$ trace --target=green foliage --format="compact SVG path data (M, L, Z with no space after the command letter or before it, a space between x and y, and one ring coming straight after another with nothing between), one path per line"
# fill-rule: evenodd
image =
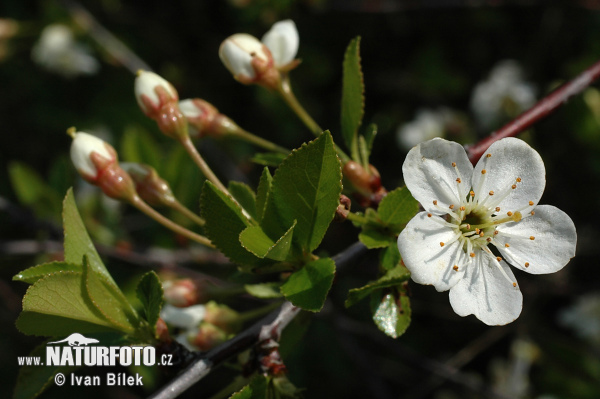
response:
M273 241L259 226L251 226L242 231L239 238L243 247L256 256L260 258L266 258L278 261L293 260L293 253L290 252L292 248L292 241L294 229L296 225L296 220L293 224L277 241Z
M371 295L371 308L373 315L373 319L378 328L387 335L393 338L397 338L403 334L409 326L411 319L411 311L409 299L402 290L394 290L391 292L384 291L376 292Z
M343 77L342 92L341 115L341 129L343 138L346 145L351 151L352 158L359 162L357 136L359 127L362 123L362 119L364 114L364 84L360 61L360 37L357 37L351 41L346 50L343 63Z
M258 153L254 155L251 159L251 161L257 164L265 166L277 167L285 160L286 156L285 154L273 152L268 153Z
M33 169L27 165L20 162L11 162L8 168L9 176L15 193L21 203L30 206L39 217L45 218L54 219L61 209L61 197L51 186L47 184L41 176Z
M305 253L309 253L317 248L334 216L339 202L339 198L342 188L342 176L340 162L337 157L332 137L327 130L318 138L296 150L282 163L275 173L272 184L272 194L281 222L282 226L290 226L297 220L293 240Z
M245 289L247 293L257 298L267 299L274 298L278 298L282 296L279 288L281 284L277 282L271 283L249 284L244 285L244 289Z
M255 209L256 207L256 217L259 222L261 222L263 218L266 207L270 194L272 186L272 176L269 171L267 167L264 167L257 189Z
M399 265L394 268L386 272L382 277L377 280L373 281L362 287L350 290L345 304L346 308L351 306L375 292L385 288L394 287L406 281L410 278L410 273L406 267Z
M367 248L371 249L384 248L394 244L396 240L393 232L379 226L364 226L362 230L359 234L359 239Z
M333 281L335 273L335 262L330 258L321 258L307 264L301 269L292 274L288 280L281 286L281 291L286 298L296 306L300 307L305 310L316 312L320 311L324 303Z
M397 245L391 245L382 251L381 250L380 261L381 269L385 271L393 269L401 263L401 257Z
M245 386L242 390L230 396L230 399L267 399L268 382L268 378L262 375L258 375L253 378L249 384Z
M145 319L148 323L153 333L156 331L156 326L162 306L164 302L163 290L162 285L158 276L154 271L150 271L142 276L136 288L136 295L142 304L143 314Z
M21 281L29 284L33 284L41 278L45 277L44 276L63 271L69 271L82 272L82 268L81 265L62 262L57 261L38 265L29 268L21 272L13 277L13 281Z
M147 164L159 170L162 164L162 152L159 145L153 135L139 127L132 126L128 126L125 130L121 139L120 152L122 159L128 162L133 162Z
M247 211L252 218L256 218L256 196L252 189L247 185L243 183L239 182L231 181L228 185L228 189L230 193L243 209Z

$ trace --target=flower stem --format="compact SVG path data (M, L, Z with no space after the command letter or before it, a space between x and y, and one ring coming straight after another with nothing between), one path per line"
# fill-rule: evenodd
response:
M368 218L361 214L350 212L349 212L347 216L347 219L351 221L362 225L367 224L371 221Z
M241 128L236 128L230 135L241 139L267 150L284 154L288 155L291 151L272 142L255 135Z
M179 234L208 247L214 248L214 246L208 238L193 232L168 219L159 213L142 200L139 196L135 195L130 201L130 203L145 214L169 229Z
M229 195L229 193L226 188L216 176L202 157L197 150L190 138L187 135L181 138L180 142L184 147L187 152L197 165L205 177L219 188L220 190Z
M194 222L201 226L205 226L205 220L189 209L182 204L177 200L173 200L175 201L169 202L169 206L173 209L181 213L190 219Z
M282 301L278 301L271 303L262 307L248 311L239 314L238 318L241 322L245 322L256 318L266 314L282 305Z

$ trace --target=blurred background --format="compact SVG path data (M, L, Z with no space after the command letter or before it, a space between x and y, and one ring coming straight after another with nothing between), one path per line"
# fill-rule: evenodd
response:
M64 132L71 126L100 136L114 145L123 160L143 161L156 167L183 203L197 212L202 178L183 153L140 112L132 92L135 69L152 69L174 84L182 99L198 97L210 102L245 129L292 149L311 139L311 134L280 100L263 88L243 86L234 80L218 59L219 44L229 35L244 31L260 38L276 21L292 17L299 31L301 65L290 75L295 93L315 120L339 139L342 58L349 40L360 34L362 63L366 89L365 122L379 125L372 160L389 190L402 184L401 168L407 150L418 143L438 135L467 145L488 134L600 59L600 3L592 0L548 1L524 0L309 0L147 1L105 0L80 2L4 0L0 4L0 392L4 398L12 392L18 373L17 356L26 356L42 339L21 335L14 326L27 285L11 281L13 274L38 263L61 258L61 202L67 189L73 186L84 221L113 275L124 286L151 266L191 275L204 273L222 278L235 278L235 269L221 257L198 250L133 210L108 200L76 176L68 154L71 139ZM547 184L541 203L554 204L572 217L578 232L577 255L563 271L544 277L515 272L525 298L521 318L507 326L490 328L471 317L463 319L453 313L446 294L411 282L412 326L396 341L379 332L371 320L367 302L344 310L347 291L375 278L378 254L374 250L339 273L325 309L315 316L298 318L290 329L292 337L281 345L291 381L309 398L600 398L600 247L595 241L600 235L597 210L600 206L600 92L595 84L521 137L539 151L546 164ZM198 146L219 176L256 186L262 167L250 161L255 149L243 142L203 139ZM41 397L145 397L167 380L155 375L144 388L52 388ZM231 383L238 371L224 366L182 397L210 397ZM347 224L332 226L322 250L334 254L357 240L357 231ZM231 306L246 307L242 298Z

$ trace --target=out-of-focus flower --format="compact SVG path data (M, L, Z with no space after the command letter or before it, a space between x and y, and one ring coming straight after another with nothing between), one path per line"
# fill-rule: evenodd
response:
M491 365L491 372L493 379L493 385L496 391L505 395L508 397L517 399L530 397L530 374L531 368L540 355L540 348L528 339L518 338L512 342L510 350L510 355L508 359L495 359Z
M163 285L165 301L170 304L177 307L186 307L198 303L199 297L198 287L192 279L186 278L185 279L171 280L164 281Z
M136 163L120 163L121 167L131 176L135 183L137 193L144 201L153 206L162 206L171 204L175 201L175 197L168 183L158 175L155 169L148 165Z
M80 75L88 75L96 73L100 66L98 62L90 53L89 49L85 46L75 41L72 31L66 25L54 24L44 28L38 41L34 46L32 50L32 59L41 66L52 72L59 74L67 78L73 78Z
M425 109L421 109L417 111L415 119L400 126L397 130L397 141L399 146L404 150L408 150L420 143L438 137L445 137L448 123L455 119L452 111L446 108L442 108L435 110Z
M206 310L204 305L195 305L182 308L170 305L171 304L166 303L161 310L160 316L166 323L172 326L184 329L195 329L205 317Z
M545 187L545 167L539 154L523 141L515 138L506 138L493 143L474 168L461 145L441 139L434 139L420 144L409 151L403 166L403 173L407 188L425 209L411 220L398 238L398 248L414 282L432 285L439 291L450 290L449 299L454 311L461 316L474 315L488 325L500 325L512 322L519 316L522 308L522 295L507 261L518 269L534 274L552 273L562 269L575 254L576 236L575 227L570 217L556 207L538 204ZM493 253L489 244L494 246L502 257Z
M600 293L596 292L580 296L573 305L561 311L558 319L561 324L572 329L581 338L589 342L597 347L600 347Z
M498 63L489 74L488 79L477 84L473 91L470 102L471 108L479 125L484 129L491 129L497 127L498 124L513 118L522 112L533 106L536 100L536 90L534 85L524 80L522 69L516 61L510 60L505 60Z
M192 138L200 138L205 136L220 137L224 135L232 133L240 128L230 118L220 113L216 107L204 100L197 98L182 100L178 103L181 111L185 116L189 124L189 133Z
M270 50L276 67L278 68L282 68L294 61L299 47L299 35L295 24L292 20L288 20L280 21L274 24L270 30L263 36L262 41Z

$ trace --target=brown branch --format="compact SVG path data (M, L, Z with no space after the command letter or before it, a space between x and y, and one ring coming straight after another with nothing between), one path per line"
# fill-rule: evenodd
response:
M466 146L466 150L472 163L475 164L490 146L495 142L506 137L513 137L529 128L535 123L546 117L568 101L572 97L578 94L600 77L600 60L569 82L557 89L537 103L530 109L489 136L483 139L474 145Z

